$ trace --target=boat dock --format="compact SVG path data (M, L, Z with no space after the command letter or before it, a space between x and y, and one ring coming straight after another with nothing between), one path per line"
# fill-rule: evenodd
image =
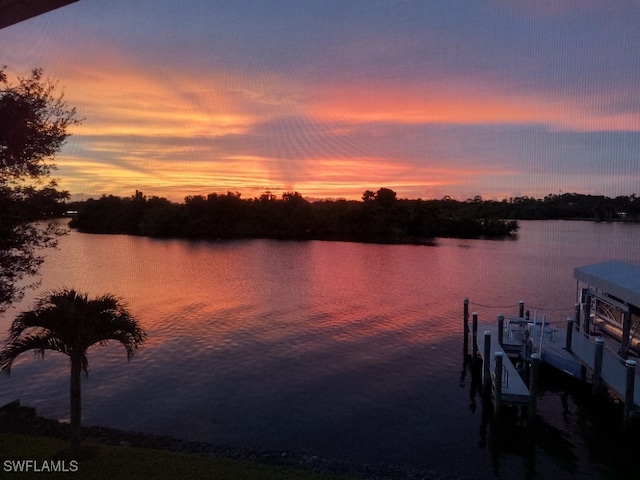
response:
M522 378L521 373L512 360L508 353L509 349L506 344L500 345L498 342L498 324L479 325L480 331L477 336L476 341L478 345L484 346L487 335L490 337L488 355L484 348L482 353L479 352L483 359L489 357L488 371L495 388L496 362L496 357L502 357L501 397L503 403L512 405L529 404L530 398L530 394L529 389ZM487 374L487 370L483 370L483 383L488 383L490 379L484 378ZM493 392L494 397L497 392Z
M530 421L535 417L536 409L536 392L539 358L538 354L531 354L527 365L520 354L523 350L523 343L504 338L503 323L478 325L478 314L473 312L472 344L473 352L471 359L482 359L482 381L484 395L490 396L493 401L495 416L499 415L503 405L528 406L529 417ZM468 299L465 299L464 327L465 337L465 356L468 355L468 336L469 330Z
M640 353L640 306L640 271L640 267L619 262L606 263L576 268L573 274L579 282L588 282L588 286L582 289L580 301L575 304L575 315L559 322L550 322L544 317L531 319L528 312L524 313L524 302L520 300L518 314L511 317L500 314L495 322L478 324L478 312L473 312L472 329L469 328L469 299L464 300L465 355L468 355L468 332L472 333L473 358L481 358L483 362L483 384L490 386L496 414L503 404L514 405L529 405L529 419L535 415L538 363L543 362L570 376L592 383L594 395L605 387L624 404L624 420L626 424L634 411L640 410L640 376L636 372L636 358Z
M606 387L621 401L626 400L629 369L634 372L634 390L633 401L635 409L640 409L640 376L636 371L636 360L623 359L615 349L615 344L600 336L589 336L576 332L571 320L572 335L570 347L567 349L567 329L560 329L553 324L546 324L547 332L542 331L540 324L528 323L530 346L520 338L514 338L510 329L516 321L523 325L525 320L517 317L506 317L503 333L503 345L498 344L498 322L490 324L478 324L477 346L484 345L484 336L488 333L491 339L490 362L492 372L495 364L495 352L502 352L511 361L503 361L505 372L502 377L508 378L510 387L503 386L505 400L513 396L513 403L524 403L525 397L529 395L528 389L520 375L514 380L514 373L523 372L514 363L530 361L531 354L537 353L541 361L579 380L600 382ZM485 356L482 352L478 351L481 357ZM517 392L514 397L512 392Z

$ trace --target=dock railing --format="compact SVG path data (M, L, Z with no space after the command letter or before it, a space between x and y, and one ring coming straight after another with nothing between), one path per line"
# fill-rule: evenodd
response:
M618 353L609 348L605 345L602 356L602 367L601 378L618 397L624 400L627 387L627 367L624 359L619 356ZM595 369L596 347L595 338L586 336L581 332L574 332L571 348L573 353L580 359L583 364L591 370ZM640 407L640 388L635 388L633 394L633 403ZM636 375L636 380L635 384L639 385L640 378Z
M624 403L624 422L627 427L634 411L640 404L640 376L636 375L636 360L622 358L618 352L606 347L605 336L587 334L589 325L584 329L576 319L580 319L580 303L575 305L576 314L567 318L564 325L547 322L545 315L539 322L536 313L533 322L529 321L529 316L524 314L523 302L520 302L519 316L510 318L505 325L505 314L498 314L497 323L484 324L484 350L478 352L478 313L473 312L473 359L479 352L483 359L483 385L493 382L494 402L495 411L498 412L503 401L512 404L529 404L530 418L535 418L536 383L533 379L540 359L576 378L583 380L592 380L593 394L597 395L603 384ZM525 361L531 360L531 374L529 381L534 387L530 390L521 378L520 371L511 361L505 352L517 355ZM465 298L463 314L464 347L465 359L469 352L469 300ZM587 373L592 374L591 378L586 378Z
M504 366L503 365L502 372L502 385L504 388L508 388L509 384L509 373L506 367Z

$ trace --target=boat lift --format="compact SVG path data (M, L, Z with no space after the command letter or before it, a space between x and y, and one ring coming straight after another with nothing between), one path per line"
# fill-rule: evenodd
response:
M565 329L546 321L546 315L539 319L536 310L532 319L524 310L524 302L520 301L518 316L508 317L500 313L497 323L481 325L492 346L484 352L477 352L484 357L490 355L488 366L494 367L494 354L501 351L507 357L504 363L509 368L501 367L508 371L508 388L514 384L512 368L521 373L520 365L524 366L523 380L529 378L526 368L539 360L583 381L592 381L594 394L604 386L624 403L624 419L627 424L632 413L640 407L640 378L636 374L636 358L640 353L640 266L615 261L575 268L574 275L578 283L579 298L575 306L575 316L567 318ZM535 405L534 393L524 389L515 397L511 396L511 403L526 403L528 396L531 404ZM477 313L474 313L473 339L474 349L483 344L477 323ZM468 331L468 299L465 299L465 332ZM500 388L506 393L504 386L495 385L496 374L492 376L495 388ZM586 288L580 289L580 283L586 284Z

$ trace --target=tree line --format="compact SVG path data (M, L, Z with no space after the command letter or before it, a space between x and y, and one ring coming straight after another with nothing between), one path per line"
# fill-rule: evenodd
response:
M634 194L627 196L619 196L612 198L599 195L589 195L573 193L566 193L562 194L550 194L541 199L530 197L518 197L505 199L500 202L491 201L487 202L479 201L483 206L480 211L486 208L491 210L503 218L509 218L527 220L548 220L553 219L576 220L609 221L630 221L635 222L640 221L640 199Z
M635 195L612 198L571 193L547 196L542 199L518 197L495 201L476 197L462 201L446 197L439 200L399 199L393 190L381 187L378 191L365 190L360 201L342 200L308 201L299 192L285 192L279 197L267 191L258 197L243 199L240 193L234 193L187 196L182 204L154 196L148 197L139 191L129 197L106 196L68 205L79 211L69 225L87 233L115 233L167 238L214 239L252 238L341 240L383 243L423 243L437 237L478 238L502 238L514 235L518 229L518 220L577 219L600 221L640 221L640 201Z
M436 237L502 237L516 233L518 226L516 222L489 216L478 216L471 210L460 208L465 203L445 201L399 200L393 190L382 188L376 192L365 191L362 201L335 200L310 202L297 192L286 192L279 197L269 192L250 199L242 199L240 193L215 194L186 197L184 203L178 204L159 197L148 197L138 191L130 197L107 196L72 205L78 212L69 226L90 233L115 233L156 237L199 239L265 238L303 240L311 239L356 241L382 243L422 243Z

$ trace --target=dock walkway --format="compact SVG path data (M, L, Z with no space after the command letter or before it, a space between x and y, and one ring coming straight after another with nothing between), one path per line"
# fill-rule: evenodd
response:
M574 268L574 276L577 281L577 300L574 306L574 316L568 317L566 323L548 323L545 313L539 322L536 308L533 322L523 300L518 302L518 316L509 318L500 313L496 323L478 325L478 313L473 311L473 343L483 357L492 357L483 366L483 377L491 375L497 410L501 392L505 403L524 403L530 398L530 411L535 416L536 390L539 361L544 362L583 381L592 381L595 396L603 385L624 403L624 425L628 426L634 410L640 410L640 376L637 372L637 360L627 357L640 354L640 266L617 261L611 261ZM530 361L532 390L530 393L512 362L511 357L527 369ZM469 299L465 297L463 314L464 328L464 351L468 353ZM498 361L503 364L501 377L495 375L495 354L502 351ZM491 334L491 340L484 344L485 331ZM502 388L498 392L496 387L502 379Z
M551 323L545 323L544 329L541 323L536 324L527 322L522 318L513 317L505 319L505 329L503 333L503 347L498 346L498 323L478 325L478 349L483 345L484 330L491 332L492 351L491 368L493 369L495 361L494 356L495 351L505 351L513 356L521 352L522 359L529 357L524 349L524 336L512 331L506 327L509 323L526 325L529 330L529 338L532 343L530 352L539 353L541 361L578 379L585 380L585 374L592 375L596 368L596 353L597 347L596 340L599 336L594 335L588 336L574 328L572 333L571 350L566 349L567 327ZM603 383L616 397L624 402L626 398L627 386L627 367L624 361L614 349L616 344L608 343L607 337L602 337L605 341L602 356L601 378ZM633 388L633 402L635 407L640 409L640 388ZM634 385L640 387L640 375L634 370L635 374ZM504 361L506 368L515 368L511 362ZM525 388L524 383L516 371L516 375ZM508 376L510 381L513 377L509 370Z
M560 329L558 325L546 323L544 328L539 324L528 323L532 345L530 352L539 353L541 361L583 381L586 373L592 375L596 368L596 336L588 336L576 329L572 333L571 351L566 349L566 326ZM489 332L491 336L490 349L490 370L494 387L495 352L503 352L502 398L504 403L513 404L525 404L529 401L530 391L509 356L513 357L519 355L526 360L528 356L524 346L524 338L506 328L503 333L503 346L498 345L498 323L484 323L478 325L476 342L479 354L483 357L484 333ZM627 389L627 367L624 360L613 350L614 346L605 344L603 350L601 376L603 384L620 400L625 401ZM640 409L640 388L635 388L633 394L634 407ZM636 371L634 384L640 387L640 376ZM524 319L510 318L506 321L522 320L524 325Z
M492 377L492 382L495 388L494 374L495 370L495 356L496 352L503 352L502 395L502 402L506 404L528 404L530 399L530 394L528 389L516 368L504 349L498 342L498 324L479 324L476 342L478 346L479 355L483 355L484 336L486 331L490 332L491 336L490 349L490 370ZM506 346L509 342L505 339L502 343Z

